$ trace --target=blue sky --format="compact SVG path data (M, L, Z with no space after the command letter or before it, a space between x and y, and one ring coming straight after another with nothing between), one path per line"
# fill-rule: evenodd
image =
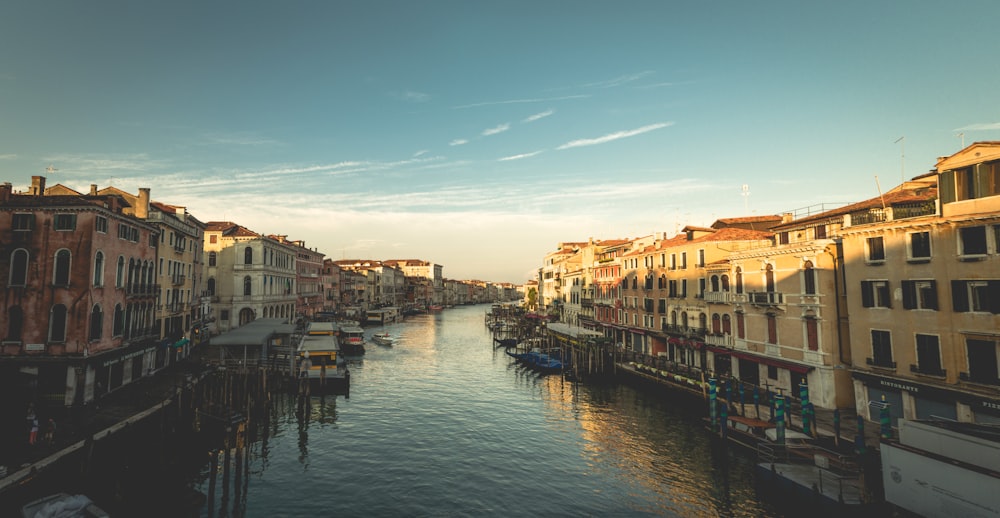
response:
M442 264L448 278L524 282L557 242L636 237L735 216L777 213L818 204L858 201L896 185L976 140L1000 140L1000 68L995 35L1000 3L989 1L697 2L495 1L91 2L14 0L0 6L0 178L23 190L37 173L84 192L93 183L129 190L150 186L154 200L187 207L199 220L233 220L261 233L286 234L334 258L419 258Z

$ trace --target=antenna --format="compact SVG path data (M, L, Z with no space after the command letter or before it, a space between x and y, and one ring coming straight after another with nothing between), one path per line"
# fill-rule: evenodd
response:
M885 204L884 197L881 190L877 175L875 175L875 179L876 185L882 205L883 211L886 207Z
M961 132L955 135L961 139L961 145L962 143L961 149L965 149L964 132Z
M905 136L902 136L893 143L901 143L901 185L905 182L904 177L905 179Z
M741 189L742 189L741 195L743 196L744 200L745 209L745 213L749 213L748 204L750 193L750 189L748 184L743 184Z

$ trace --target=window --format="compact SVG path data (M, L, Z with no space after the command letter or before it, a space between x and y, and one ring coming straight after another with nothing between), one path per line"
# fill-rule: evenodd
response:
M89 340L94 341L102 339L103 314L100 307L101 306L95 304L92 310L90 321L90 325Z
M57 304L52 306L50 311L49 332L48 342L65 342L66 336L66 326L67 310L65 305Z
M768 343L773 344L777 344L777 324L775 315L767 315L767 321Z
M245 276L243 280L243 296L251 296L251 291L252 282L250 276Z
M682 269L686 269L687 267L687 253L685 252L681 252L681 261L680 268Z
M735 279L736 286L736 293L741 294L744 292L743 287L743 276L741 267L736 267L736 281Z
M124 287L125 277L125 261L123 256L120 256L117 263L115 284L118 289Z
M785 231L783 232L778 233L778 244L789 244L789 232Z
M873 354L870 364L875 366L891 368L895 368L895 364L892 360L891 336L889 331L879 330L871 330L871 336L872 350Z
M216 252L210 252L209 255L208 262L208 266L212 267L217 266L217 256Z
M777 380L778 378L778 369L776 366L768 365L767 368L767 375L769 379L773 380Z
M76 229L76 214L56 214L54 220L53 229L59 231L71 231Z
M884 262L885 256L883 237L872 237L867 239L867 262Z
M8 310L8 325L6 341L12 341L17 342L21 341L23 325L23 312L20 307L15 305L10 307Z
M706 289L706 279L704 278L699 278L699 284L697 298L704 298L704 296Z
M827 225L819 225L815 227L815 239L823 239L827 238Z
M908 234L909 248L909 259L915 260L930 259L931 257L931 251L930 236L929 232L923 231L925 232L917 232Z
M55 256L55 265L53 283L56 286L68 286L70 282L70 272L71 254L69 250L65 249L60 249Z
M721 334L721 318L719 314L712 314L712 333L717 334Z
M108 221L106 217L102 216L96 216L95 221L95 228L97 232L106 234L108 231Z
M937 310L938 306L936 284L936 280L908 280L902 281L903 301L903 305L904 309L922 309Z
M987 253L986 232L986 226L976 226L974 227L959 228L960 256L984 255Z
M957 312L984 312L996 314L1000 314L1000 280L952 280L953 311Z
M870 308L876 307L883 308L891 308L889 282L884 280L876 281L861 281L862 303L863 307Z
M124 327L124 313L121 304L116 304L114 312L113 329L113 336L117 337L122 336Z
M731 318L727 313L722 316L722 332L728 335L732 333L732 329Z
M94 268L94 286L98 287L103 285L104 254L99 250L95 255Z
M252 248L248 246L248 247L245 248L244 253L244 264L248 265L253 263L253 252Z
M767 292L772 293L775 291L775 284L774 269L772 264L767 264L765 271L765 284Z
M704 262L706 261L705 256L705 250L700 248L697 252L698 257L698 261L697 266L700 267L704 267L706 263Z
M686 298L687 296L687 279L682 279L680 284L681 288L680 295L681 298Z
M968 376L969 381L994 385L1000 383L1000 379L998 379L998 365L997 342L993 340L975 339L970 338L966 340L969 371Z
M27 278L29 259L29 254L27 250L23 249L17 249L12 252L11 257L11 264L9 278L9 286L25 286Z
M669 269L674 271L677 267L677 258L676 254L671 254L670 257L670 264Z
M213 278L209 278L207 282L207 291L209 296L213 296L215 295L216 285L216 280Z
M34 228L35 218L34 214L30 213L15 213L12 217L12 230L17 231L29 231Z
M724 275L721 277L722 285L722 291L727 292L731 291L730 290L730 286L729 279L728 275Z
M809 350L814 351L819 350L818 325L817 319L813 318L805 318L806 338L807 345Z
M805 261L803 267L803 289L805 294L812 295L816 295L816 280L814 267L812 261Z
M938 336L934 335L916 334L917 367L916 371L923 374L944 375L941 365L940 349Z

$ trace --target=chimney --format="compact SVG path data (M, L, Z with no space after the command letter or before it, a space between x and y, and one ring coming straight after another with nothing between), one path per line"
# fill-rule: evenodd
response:
M9 182L4 182L0 187L0 203L6 202L11 198L12 192L12 184Z
M97 196L97 185L95 184L91 184L90 186L90 190L89 195L92 196Z
M143 220L148 218L150 199L150 188L140 188L134 212L135 217Z
M783 213L782 216L781 224L789 223L793 221L794 217L793 213Z
M42 176L32 176L32 185L31 189L30 194L34 196L43 196L45 188L45 182L46 178Z

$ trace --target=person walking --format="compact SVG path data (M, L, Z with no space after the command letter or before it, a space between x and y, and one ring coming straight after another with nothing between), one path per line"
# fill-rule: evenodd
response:
M31 419L31 426L29 434L29 444L32 445L36 444L39 427L37 418L32 412Z

